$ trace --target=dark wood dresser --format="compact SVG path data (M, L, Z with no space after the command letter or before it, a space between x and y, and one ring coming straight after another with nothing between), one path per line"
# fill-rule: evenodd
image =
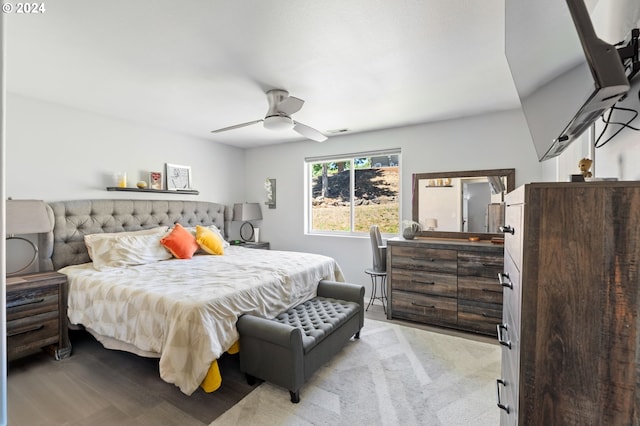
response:
M465 240L424 239L410 240L392 239L387 241L388 309L388 319L396 318L434 325L449 327L482 334L496 335L496 327L502 320L502 290L497 277L503 269L503 246L484 241L472 242Z
M501 409L501 425L609 425L640 425L640 356L638 328L640 303L640 182L591 182L587 183L547 183L524 185L507 195L505 246L504 313L498 339L503 346L501 378L497 381L498 405Z
M67 323L67 281L65 275L55 272L43 272L17 276L7 277L6 282L7 358L10 361L37 351L42 348L50 348L56 359L66 358L71 352L71 346L69 341Z

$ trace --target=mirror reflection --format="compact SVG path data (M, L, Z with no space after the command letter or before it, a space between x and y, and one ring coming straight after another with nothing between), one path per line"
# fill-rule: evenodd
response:
M507 192L513 189L515 182L515 169L497 169L491 170L413 174L413 220L421 224L424 234L438 233L499 234L499 226L504 225L504 197Z

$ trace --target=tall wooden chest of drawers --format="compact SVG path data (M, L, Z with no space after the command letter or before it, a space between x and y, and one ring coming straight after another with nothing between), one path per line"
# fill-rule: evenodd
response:
M387 240L387 264L389 305L388 314L389 318L397 318L429 324L455 328L467 331L492 335L496 335L496 325L500 323L502 315L502 290L496 276L503 270L503 247L486 242L472 242L461 240L420 239L410 240Z
M68 336L67 319L67 281L65 275L55 272L42 272L17 276L7 277L6 295L7 341L7 357L9 361L31 353L45 347L51 348L56 359L64 358L70 355L71 347Z
M507 195L505 241L504 310L498 338L502 345L502 373L497 382L498 404L501 409L501 425L551 426L558 425L640 425L640 337L638 328L640 317L640 182L591 182L587 183L545 183L524 185Z

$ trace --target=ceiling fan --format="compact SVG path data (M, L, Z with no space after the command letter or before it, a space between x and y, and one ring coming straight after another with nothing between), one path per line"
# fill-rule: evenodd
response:
M273 89L266 93L269 108L264 119L260 119L215 130L211 133L218 133L248 126L262 122L265 129L273 130L283 130L292 129L301 135L309 139L319 142L327 141L327 137L317 130L294 120L290 116L300 110L304 104L304 100L289 95L287 91L279 89Z

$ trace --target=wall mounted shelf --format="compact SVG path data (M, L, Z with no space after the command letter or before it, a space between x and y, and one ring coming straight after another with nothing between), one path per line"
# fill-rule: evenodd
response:
M200 191L196 190L163 190L146 188L142 189L141 188L123 187L106 187L107 191L116 191L137 192L160 193L177 194L198 195Z

